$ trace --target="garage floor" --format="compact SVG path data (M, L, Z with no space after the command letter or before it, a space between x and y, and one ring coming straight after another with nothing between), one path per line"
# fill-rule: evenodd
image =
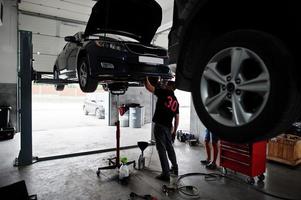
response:
M160 167L159 162L155 146L148 147L145 151L147 169L140 171L135 170L131 168L131 177L129 183L126 185L119 183L116 170L103 171L103 174L98 178L95 173L98 167L107 165L106 158L114 155L114 152L102 154L98 154L40 162L24 167L13 167L12 162L18 151L18 134L14 140L4 141L0 141L0 186L7 185L21 180L25 180L29 193L38 195L38 199L49 200L57 199L72 200L76 199L86 200L129 200L129 192L135 192L141 194L151 194L160 199L192 199L182 194L176 193L166 196L162 193L161 188L164 183L153 178L159 173ZM196 185L199 191L200 199L213 200L252 200L256 199L261 200L269 200L275 199L257 191L255 189L263 190L283 197L295 199L301 199L300 183L301 177L301 168L299 167L293 169L285 166L274 163L268 163L265 184L259 184L255 183L255 187L245 184L246 177L232 172L227 174L233 179L224 178L213 180L208 180L203 176L188 177L181 180L183 185ZM207 171L199 162L204 153L204 148L200 146L191 147L187 144L176 141L175 148L178 158L180 170L180 174L195 172L210 173L219 171ZM139 148L121 151L121 156L126 156L130 160L137 159L140 152Z
M119 183L116 170L103 171L100 177L95 176L98 167L107 165L107 158L115 156L114 152L39 162L25 167L13 167L13 161L18 155L20 148L20 135L18 132L13 140L0 141L0 187L25 179L29 194L38 194L38 199L49 200L75 200L128 200L130 192L135 192L141 194L151 194L159 199L192 199L180 193L175 193L165 197L161 189L164 183L153 178L160 173L160 165L155 146L150 146L145 151L147 169L139 172L131 167L131 177L128 185ZM56 103L50 104L48 99L46 107L43 103L35 104L33 119L33 156L42 157L110 148L115 147L115 127L107 126L105 120L99 120L92 116L84 116L81 109L76 108L77 104L69 103L64 105ZM186 185L193 185L198 187L200 199L211 200L239 200L243 199L250 200L271 200L276 199L254 190L260 190L291 199L301 199L300 183L301 177L301 167L292 168L274 163L267 163L266 181L262 184L255 183L255 187L248 185L245 181L247 177L229 172L230 178L207 179L203 176L195 176L182 179L181 184ZM207 173L221 173L217 171L207 171L199 162L204 156L204 148L200 146L192 147L176 140L175 146L181 174L196 172ZM132 145L141 140L149 141L151 124L146 124L142 128L136 129L121 127L121 146ZM139 148L121 151L121 156L126 156L130 160L137 159L140 153ZM182 119L181 124L186 120Z

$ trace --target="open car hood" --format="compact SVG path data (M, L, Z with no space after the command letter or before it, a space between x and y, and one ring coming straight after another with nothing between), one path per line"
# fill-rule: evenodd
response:
M157 30L161 24L162 18L162 9L158 3L154 0L99 0L94 6L87 25L86 27L85 34L86 36L95 34L100 33L113 33L128 36L136 39L140 42L145 44L149 44L152 40Z

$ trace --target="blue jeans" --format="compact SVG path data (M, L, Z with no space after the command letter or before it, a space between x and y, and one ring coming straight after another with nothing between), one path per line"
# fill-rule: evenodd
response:
M163 175L169 175L169 171L170 169L168 159L169 157L169 159L171 163L173 168L177 169L178 167L176 156L172 143L172 139L171 132L170 128L167 127L156 123L154 127L154 134L156 142L156 146L158 153L161 165ZM168 157L167 159L167 154L168 156Z

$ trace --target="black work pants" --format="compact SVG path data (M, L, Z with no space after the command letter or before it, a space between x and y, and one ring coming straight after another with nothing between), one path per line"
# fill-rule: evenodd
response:
M156 142L156 146L158 153L161 165L163 175L169 175L169 169L170 171L168 159L169 159L171 163L173 168L178 169L178 166L175 152L172 143L172 139L171 132L170 128L167 127L156 123L154 127L154 134ZM167 154L168 155L168 158L167 158Z

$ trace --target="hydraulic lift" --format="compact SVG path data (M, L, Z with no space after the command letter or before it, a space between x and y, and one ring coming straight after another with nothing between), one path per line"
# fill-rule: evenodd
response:
M112 148L90 151L74 153L71 154L57 155L45 157L38 157L32 155L32 82L38 83L49 84L68 84L77 83L77 81L63 80L54 80L51 72L38 72L33 70L32 63L33 59L32 54L32 33L28 31L19 31L19 49L20 55L19 59L18 88L18 110L19 116L18 121L20 129L21 140L20 151L18 156L14 162L14 166L19 166L28 165L39 161L43 161L57 159L79 156L116 151L116 148ZM128 86L141 86L141 85L118 83L108 85L108 90L111 90L112 96L124 94ZM133 145L121 147L118 144L117 147L121 150L129 149L138 147L138 145Z

